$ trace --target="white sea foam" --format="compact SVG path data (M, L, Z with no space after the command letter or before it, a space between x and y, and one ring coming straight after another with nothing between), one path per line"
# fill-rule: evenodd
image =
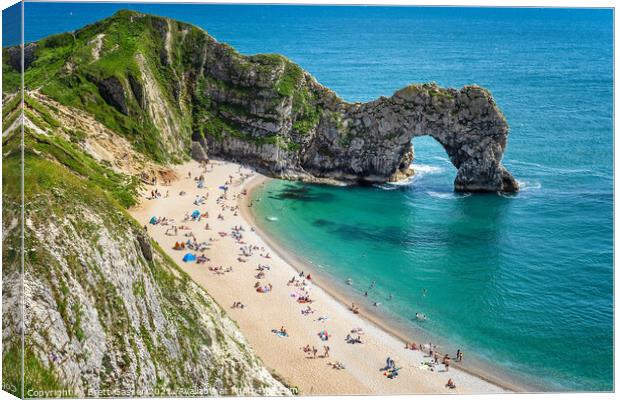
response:
M451 164L450 160L448 158L439 156L435 156L431 157L435 160L436 160L449 164Z
M382 184L376 184L372 186L385 190L395 190L403 186L409 186L415 181L421 178L426 175L440 174L440 173L444 172L444 168L437 166L430 165L424 164L413 164L408 167L416 173L406 179L401 180L396 182L389 182Z
M425 193L434 198L444 199L449 200L468 197L471 196L471 193L464 193L460 194L452 192L442 192L428 191Z
M538 181L518 180L517 181L519 185L519 188L521 192L526 192L531 191L538 190L542 188L542 184Z
M415 171L415 175L413 175L419 178L425 175L436 174L442 173L444 170L444 168L438 166L434 166L425 164L416 164L409 167L411 168Z
M410 183L410 179L407 179L404 181L392 183L376 184L373 185L374 187L388 191L394 190L398 189L399 186L407 185Z

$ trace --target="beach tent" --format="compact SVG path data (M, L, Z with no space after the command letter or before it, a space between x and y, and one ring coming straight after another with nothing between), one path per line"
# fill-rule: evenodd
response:
M191 215L192 218L197 218L201 215L200 214L199 210L194 210Z
M185 262L196 261L196 257L195 255L191 253L187 253L183 258L182 260Z
M150 224L154 224L153 225L157 224L157 217L153 216L150 220Z

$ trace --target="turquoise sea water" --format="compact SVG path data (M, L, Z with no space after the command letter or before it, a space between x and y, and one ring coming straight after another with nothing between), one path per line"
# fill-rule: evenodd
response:
M492 362L503 370L547 390L613 390L613 15L611 10L538 9L223 6L178 5L60 4L26 3L26 39L35 40L52 33L70 30L109 15L119 8L132 8L195 23L244 53L279 52L297 62L348 101L364 101L390 94L407 83L433 81L449 87L475 83L490 89L512 128L504 162L523 187L518 195L456 195L451 191L455 172L440 145L428 138L414 139L417 175L409 184L364 188L340 188L274 181L255 196L262 198L255 209L262 226L277 240L318 267L324 275L339 283L351 276L355 285L344 288L352 294L364 292L373 280L378 282L366 301L381 301L385 310L449 348L463 348L466 356ZM424 312L430 319L422 325L414 321L415 312Z

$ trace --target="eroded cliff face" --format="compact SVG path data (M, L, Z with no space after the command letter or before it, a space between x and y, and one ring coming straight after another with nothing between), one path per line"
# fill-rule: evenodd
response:
M428 134L442 144L458 172L454 185L458 191L517 191L519 186L501 163L508 139L508 124L488 91L474 85L459 90L442 88L432 84L411 85L388 97L362 104L345 102L332 91L320 85L312 76L284 57L271 54L244 56L194 26L165 18L122 10L112 17L74 32L48 38L31 47L26 74L27 85L40 86L42 92L62 102L64 98L95 115L97 119L121 133L147 154L158 160L176 160L190 154L195 158L220 157L244 162L272 176L321 182L371 183L398 180L412 173L409 167L413 159L411 138ZM46 67L42 61L58 53L65 57L62 68L54 72L52 81L39 81L37 71ZM10 51L6 53L11 66L15 64ZM69 97L67 93L79 92L79 98Z

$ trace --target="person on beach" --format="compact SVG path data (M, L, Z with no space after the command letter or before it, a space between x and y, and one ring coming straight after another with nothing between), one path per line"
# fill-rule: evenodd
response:
M386 364L385 367L381 368L380 371L386 371L392 369L396 367L395 364L394 360L390 357L388 356L386 360Z
M239 308L243 309L245 306L244 304L238 301L234 302L231 308Z
M316 359L318 350L313 346L312 349L313 359Z
M448 371L449 371L450 363L451 363L451 359L448 354L445 354L444 358L443 359L443 363L445 366L445 370Z
M456 353L456 361L459 362L460 354L461 354L461 350L459 348Z
M458 356L457 355L457 360L458 362L462 362L463 360L463 354L464 354L461 350Z
M451 378L449 378L448 381L445 386L449 388L450 389L455 389L456 387L456 386Z
M329 358L329 355L330 347L326 345L324 347L324 353L323 358Z

